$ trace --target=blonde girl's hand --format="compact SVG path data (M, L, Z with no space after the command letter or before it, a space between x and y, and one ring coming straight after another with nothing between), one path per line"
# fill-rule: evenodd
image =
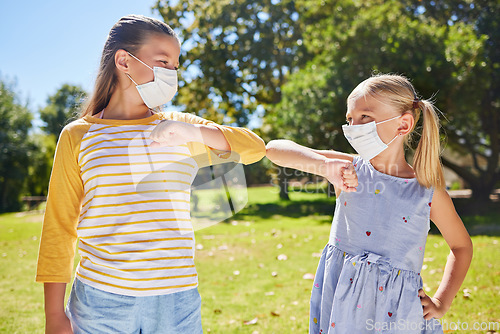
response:
M182 145L188 142L195 141L201 141L201 132L199 128L192 124L178 121L167 120L161 122L156 126L152 132L149 137L153 141L151 145L152 147L165 146L175 146Z
M353 165L351 161L339 159L327 159L325 163L326 165L326 169L325 176L328 180L331 183L341 191L350 192L356 192L356 188L358 185L358 179Z
M341 169L342 177L346 190L342 189L342 190L347 191L351 191L356 192L356 188L358 185L358 179L357 174L352 163L353 162L349 162L347 167Z
M418 295L420 298L423 310L424 319L429 320L433 318L437 319L443 317L448 309L441 303L439 299L431 297L426 294L423 289L418 290Z

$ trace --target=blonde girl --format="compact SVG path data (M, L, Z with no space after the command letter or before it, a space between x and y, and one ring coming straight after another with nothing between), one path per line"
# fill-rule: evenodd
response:
M400 75L376 75L360 83L348 97L346 119L348 124L343 126L344 135L359 155L353 155L331 150L315 150L284 140L271 141L267 146L267 156L276 164L324 176L335 185L337 195L336 206L329 241L322 254L313 285L310 310L310 333L443 333L437 318L442 317L449 308L466 275L472 256L472 242L447 193L439 156L440 147L438 118L433 105L430 101L420 99L409 80ZM423 283L420 275L430 220L437 226L451 250L440 285L433 296L428 296L422 289ZM414 157L413 165L408 164L405 158L404 145L413 132L420 117L423 117L422 133Z

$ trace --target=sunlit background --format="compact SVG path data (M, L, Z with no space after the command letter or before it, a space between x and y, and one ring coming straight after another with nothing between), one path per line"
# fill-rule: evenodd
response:
M108 32L120 17L129 14L140 14L161 19L160 15L151 9L153 2L138 0L73 1L50 0L46 1L0 1L0 78L17 82L16 88L22 99L34 111L47 104L47 97L55 93L64 83L81 86L87 93L91 91L102 51Z

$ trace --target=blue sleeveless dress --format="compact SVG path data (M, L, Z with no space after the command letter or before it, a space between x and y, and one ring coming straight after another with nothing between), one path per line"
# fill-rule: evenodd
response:
M355 156L353 162L358 178L357 192L349 193L342 192L337 200L329 241L322 253L312 289L310 311L310 333L318 334L335 333L444 333L440 324L436 319L425 321L418 291L423 285L420 273L422 267L427 236L430 226L430 211L433 189L421 186L416 179L407 179L395 177L379 172L369 162Z

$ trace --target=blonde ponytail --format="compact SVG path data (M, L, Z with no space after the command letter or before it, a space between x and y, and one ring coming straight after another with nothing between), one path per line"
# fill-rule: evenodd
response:
M432 102L425 100L416 102L422 111L423 126L420 140L414 154L413 168L419 183L427 188L434 187L438 189L442 189L445 187L445 183L443 171L440 159L440 154L441 150L440 146L439 121L437 114Z

